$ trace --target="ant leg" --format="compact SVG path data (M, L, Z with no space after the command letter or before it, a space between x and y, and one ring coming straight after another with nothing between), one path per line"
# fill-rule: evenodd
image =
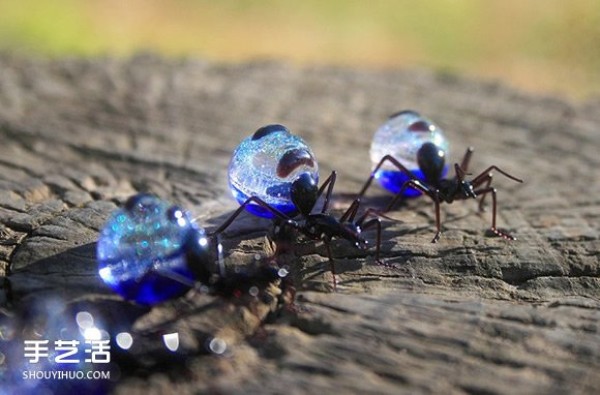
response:
M488 191L483 193L479 205L479 212L485 211L483 205L484 200L487 193L491 191L490 185L491 185L493 175L491 172L492 170L496 170L507 177L515 181L522 183L523 181L505 172L499 168L495 166L490 166L490 167L473 179L471 182L474 187L478 187L485 183L485 185L481 191Z
M380 265L385 266L389 266L381 262L380 258L381 236L381 222L379 218L374 218L362 224L362 229L365 230L370 228L376 225L377 231L376 254L376 262Z
M521 183L524 181L520 179L509 174L496 166L492 165L481 173L470 182L475 186L478 186L482 184L487 178L489 173L494 170L498 171L500 173L508 178L509 178L517 182Z
M286 221L293 221L290 217L278 210L268 204L259 198L254 196L251 196L220 226L212 232L208 233L209 236L213 236L221 233L227 229L234 221L244 210L246 206L253 202L268 210L277 217Z
M360 203L360 199L355 199L351 205L348 209L342 216L339 221L341 223L348 221L348 222L352 222L354 219L358 211Z
M374 217L380 218L384 218L390 221L396 222L400 222L401 223L402 221L393 218L388 216L383 212L379 210L371 208L368 208L363 214L355 223L360 226L363 224L363 223L369 216Z
M474 147L468 147L465 153L461 162L460 167L464 173L467 173L471 158L474 151Z
M360 198L363 196L370 185L377 172L387 160L390 162L402 172L406 175L411 179L416 180L416 177L404 166L396 159L390 155L385 155L371 173L370 177L369 177L356 198Z
M192 288L196 289L196 288L199 284L196 282L184 276L173 271L159 271L161 272L157 272L161 277L168 278L168 279L176 281L190 288ZM138 282L141 284L143 283L143 279Z
M432 198L434 201L436 216L436 226L437 230L436 234L432 240L431 243L437 243L441 235L441 227L440 212L440 208L439 195L437 190L436 190L434 195Z
M508 240L516 240L515 237L507 233L501 231L496 228L497 201L496 196L496 189L492 187L488 187L474 192L477 194L484 194L491 193L492 195L493 206L492 221L491 231L498 236Z
M383 217L387 219L393 220L376 210L369 208L356 222L357 225L361 227L363 231L376 226L377 228L376 255L376 261L378 265L379 265L396 269L396 265L390 264L385 263L381 261L380 257L381 243L381 234L382 232L381 221L379 217ZM373 216L377 217L370 220L365 222L365 221L368 216Z
M412 187L416 189L429 196L431 196L431 190L426 186L422 184L419 180L415 179L411 179L404 183L399 191L396 195L390 202L384 211L384 213L390 211L396 205L399 200L403 198L403 193L407 188Z
M318 191L317 195L317 199L322 195L326 186L328 187L321 213L325 213L328 209L329 201L331 197L333 189L336 180L337 172L333 170L330 175L322 184Z
M206 293L208 288L199 281L195 281L183 275L171 270L154 270L148 269L142 278L137 281L137 286L141 288L141 285L145 283L145 277L151 275L152 273L157 274L162 277L179 283L193 290L198 293Z
M489 190L492 181L493 175L492 173L488 173L487 176L482 179L479 184L481 184L486 183L482 190ZM481 196L478 207L479 212L485 212L484 201L489 192L485 192L479 196ZM480 185L475 185L476 187Z
M280 211L274 208L259 198L254 196L252 196L245 201L225 222L214 231L206 234L210 237L216 236L218 241L216 246L219 263L219 270L222 274L224 271L224 267L222 255L222 245L220 242L220 234L224 232L244 210L247 205L253 202L268 210L280 219L283 219L287 223L293 224L295 226L296 223L288 216Z
M330 241L325 241L324 243L326 246L327 251L330 265L330 270L332 274L333 280L333 289L335 293L337 289L336 283L337 284L336 274L334 261L332 255L331 247L330 245Z
M418 180L410 180L405 182L400 190L396 196L392 200L385 210L384 213L392 209L399 199L403 197L402 194L407 187L412 187L420 191L431 198L434 202L435 206L436 218L436 226L437 230L436 234L432 240L432 243L436 243L439 239L441 234L441 230L440 209L439 192L437 189L433 190L428 187L424 185Z

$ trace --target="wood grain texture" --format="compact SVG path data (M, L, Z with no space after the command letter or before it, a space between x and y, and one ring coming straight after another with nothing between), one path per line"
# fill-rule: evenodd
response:
M105 386L116 393L323 393L596 393L600 387L600 155L600 102L590 102L576 105L553 98L528 95L503 85L422 71L368 71L323 67L298 68L276 63L217 64L199 60L170 61L145 55L127 60L91 59L34 60L2 55L0 63L0 275L4 275L0 295L0 344L17 343L49 307L40 301L60 300L64 315L83 310L94 311L109 331L124 327L139 336L141 347L119 357L120 379ZM467 146L474 146L473 173L495 164L526 181L521 185L497 175L500 226L519 238L514 243L486 235L492 214L478 215L474 201L442 206L444 232L438 244L431 244L435 218L431 202L417 198L391 215L398 222L384 221L383 259L398 268L376 266L372 253L358 252L342 241L334 243L339 282L338 292L332 294L325 247L305 241L281 262L288 265L299 292L296 312L285 311L265 322L269 308L230 303L194 293L151 310L128 304L109 292L96 275L95 242L105 220L118 203L137 191L151 192L187 207L208 230L220 223L237 205L227 192L227 165L232 151L240 140L264 124L278 122L302 136L315 150L323 177L334 168L338 171L334 209L345 209L370 172L369 145L374 130L393 112L408 108L417 110L443 127L452 143L451 159L459 160ZM243 265L272 252L264 237L270 222L246 215L226 232L227 265ZM185 341L185 358L169 357L152 335L177 330ZM226 339L229 348L224 356L207 354L203 341L215 337ZM364 201L367 206L385 205L388 194L375 186ZM7 350L0 373L23 369Z

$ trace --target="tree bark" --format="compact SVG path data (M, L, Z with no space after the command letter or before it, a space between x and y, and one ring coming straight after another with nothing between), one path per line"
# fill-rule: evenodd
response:
M0 365L0 377L22 371L22 340L39 325L47 329L53 313L70 322L78 311L89 311L112 337L121 330L133 333L135 346L127 353L112 343L114 379L97 385L116 393L383 393L596 393L600 387L600 184L599 180L600 102L573 103L524 93L505 85L427 71L367 71L323 66L299 68L279 63L218 64L200 60L166 60L148 55L127 59L78 59L36 60L5 55L0 57L0 291ZM429 243L435 232L433 203L425 198L413 199L389 215L396 221L383 220L382 266L375 264L373 251L361 252L342 241L332 243L338 275L338 291L333 293L326 248L320 243L303 241L279 263L287 265L299 293L295 305L274 316L265 304L237 303L194 293L151 309L134 305L111 293L96 274L95 243L107 216L132 193L151 192L187 208L204 228L215 229L237 206L227 188L227 165L232 151L242 139L266 123L282 123L309 142L319 160L321 177L337 169L333 210L337 214L347 207L372 170L368 154L371 136L388 115L402 109L415 109L441 126L452 143L450 159L458 162L468 145L476 147L471 167L474 176L493 164L526 181L520 185L496 173L494 184L498 190L498 225L518 237L512 242L489 235L491 211L478 215L474 200L442 205L443 234L438 244ZM270 222L245 214L224 234L227 267L251 263L257 254L265 259L273 253L265 238ZM164 349L159 334L179 332L184 354L175 355ZM372 186L363 206L384 207L391 195L380 188ZM205 342L218 338L228 347L222 356L209 352ZM7 381L9 388L25 385L18 380ZM368 231L365 236L374 243L375 232Z

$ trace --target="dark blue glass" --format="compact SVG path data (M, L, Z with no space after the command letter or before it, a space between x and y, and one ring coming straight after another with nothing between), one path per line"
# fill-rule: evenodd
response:
M116 210L111 216L102 230L97 245L97 255L100 278L117 293L127 299L142 304L152 305L181 295L187 291L194 278L189 266L190 253L198 257L198 251L205 251L208 257L208 243L204 230L192 222L187 212L169 204L152 195L141 194L131 197L123 208Z
M250 204L246 206L246 210L252 214L260 217L267 218L273 218L274 216L272 212L265 208L259 205L255 204ZM280 211L290 216L294 216L297 214L297 210L294 204L290 204L292 200L279 204L271 204L271 206ZM233 195L238 202L238 203L243 204L250 196L237 189L234 185L230 185L230 189ZM286 185L287 193L289 194L290 185Z
M382 187L395 194L399 193L405 182L409 181L410 178L402 172L393 170L380 170L376 172L375 177ZM402 195L409 198L417 197L421 195L421 192L413 188L407 188ZM420 180L425 181L423 173L419 170L414 170L410 172ZM448 168L447 164L444 168L443 175L444 175L448 172Z

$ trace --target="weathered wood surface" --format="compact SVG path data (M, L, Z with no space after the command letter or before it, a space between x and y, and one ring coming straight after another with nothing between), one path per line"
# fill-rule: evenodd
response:
M39 302L59 298L71 311L90 310L111 330L120 325L140 336L142 347L133 348L122 369L120 378L109 386L117 393L197 393L597 393L600 389L600 181L600 103L573 104L556 99L532 96L502 85L419 71L376 72L320 67L302 69L274 63L223 65L197 60L168 61L150 56L123 61L106 59L41 61L3 56L0 60L0 274L6 275L0 293L0 345L21 339L10 328L30 328L47 307ZM434 217L431 202L417 198L392 216L402 222L385 222L383 256L398 269L375 266L372 255L357 252L343 242L334 243L339 279L339 291L332 294L325 250L321 244L303 243L287 260L299 291L296 313L284 312L273 321L260 325L265 312L193 295L149 311L122 301L103 286L95 271L95 243L99 229L116 203L137 191L151 192L187 207L206 228L212 228L237 206L227 191L226 172L231 151L241 139L265 123L283 123L310 143L320 162L322 175L337 168L336 208L344 208L370 172L368 152L371 135L390 113L407 108L416 109L442 126L453 144L451 157L457 161L468 145L474 146L473 173L493 163L526 180L523 186L497 176L494 182L499 190L499 226L516 234L517 242L486 236L491 214L477 215L474 201L443 206L445 232L438 244L431 244ZM263 238L269 223L247 215L226 233L227 264L249 263L257 253L267 256L271 251ZM146 335L153 331L179 331L187 349L185 359L173 359ZM229 348L223 357L204 353L201 336L218 336L226 340ZM24 368L5 350L0 373ZM386 192L374 187L365 203L373 206L385 202Z

